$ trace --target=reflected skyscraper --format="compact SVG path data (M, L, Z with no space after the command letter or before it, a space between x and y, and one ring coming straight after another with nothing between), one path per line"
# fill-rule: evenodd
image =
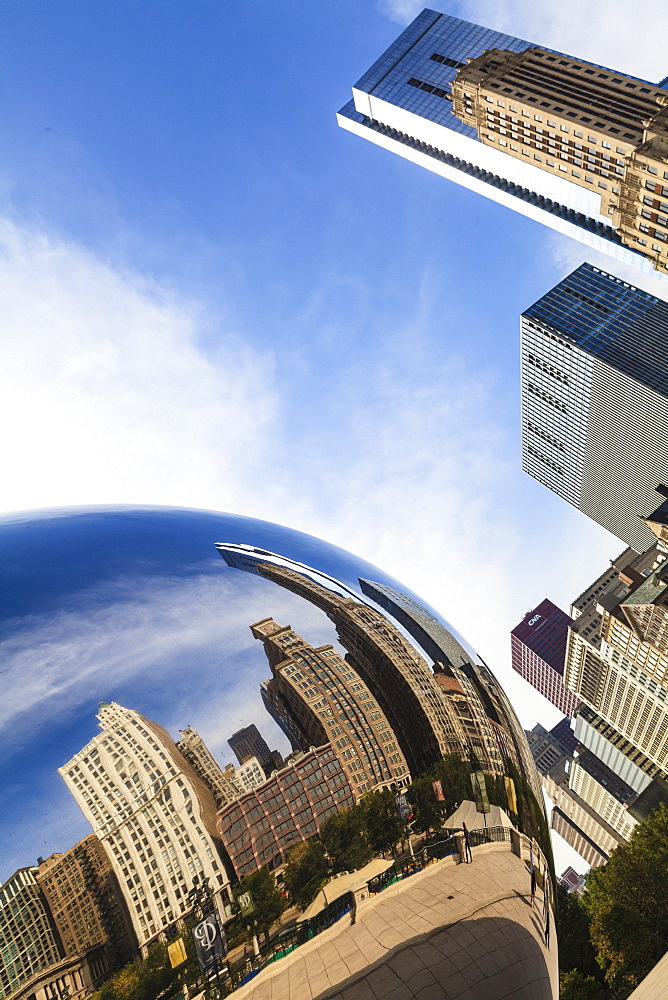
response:
M176 743L177 748L212 792L219 808L236 799L241 791L233 779L223 771L198 733L192 727L181 730L181 740Z
M229 881L215 824L216 808L213 794L191 767L164 729L135 711L113 703L101 703L98 716L102 732L58 770L105 848L126 898L139 944L143 949L167 928L191 912L193 903L187 898L195 877L208 878L223 915L229 898Z
M353 98L338 114L339 125L428 169L625 262L668 274L668 90L660 84L654 84L533 45L529 42L425 8L353 87Z
M288 626L282 628L272 619L266 619L250 627L254 637L262 641L274 676L263 685L263 697L286 732L296 734L301 750L331 742L357 798L374 787L406 784L409 777L407 764L387 719L357 672L331 645L315 648L309 645Z
M328 589L297 570L267 562L256 564L259 574L307 600L324 611L335 625L339 640L347 652L347 657L371 692L391 726L412 776L418 776L446 754L461 751L466 742L462 740L457 716L452 707L442 696L433 674L426 662L393 624L383 615L364 603L340 595Z

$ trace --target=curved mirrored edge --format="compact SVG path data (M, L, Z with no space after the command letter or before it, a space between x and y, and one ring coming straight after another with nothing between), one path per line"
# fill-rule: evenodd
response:
M269 979L290 990L323 950L331 958L328 989L375 989L384 976L431 953L433 965L459 976L466 957L471 997L483 989L501 989L511 971L509 943L526 955L527 995L551 996L554 966L549 835L538 778L521 728L505 694L487 667L435 612L384 573L311 537L246 518L170 509L98 509L14 519L2 529L13 559L5 643L14 659L8 676L5 726L23 731L2 764L3 785L25 814L13 813L3 897L40 907L54 939L24 983L11 987L24 973L6 973L12 999L46 988L59 976L83 997L132 955L181 941L189 955L183 964L201 984L208 978L222 992L262 993ZM89 949L64 922L63 874L95 870L98 914L114 909L118 922L97 928L97 962L79 960ZM241 913L242 890L268 874L281 911L264 943ZM21 861L19 853L35 844L25 816L38 797L60 803L39 835L50 855ZM299 889L299 851L321 850L320 883L312 900ZM338 965L345 953L386 923L396 924L393 941L381 934L355 970ZM224 950L209 967L199 969L195 928L214 914L207 932ZM247 730L265 746L250 744L223 767L221 744ZM489 935L484 963L462 945ZM446 997L459 980L436 980ZM384 824L395 832L379 840L372 832ZM310 995L325 982L314 977ZM196 714L197 728L182 713Z

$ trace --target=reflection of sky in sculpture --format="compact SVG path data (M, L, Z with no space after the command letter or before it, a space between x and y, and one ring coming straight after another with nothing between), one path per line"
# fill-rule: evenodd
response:
M304 563L343 582L363 599L357 578L366 578L403 590L398 583L374 567L312 537L245 517L181 510L116 508L109 510L57 511L3 520L3 553L7 570L3 578L2 697L0 704L0 790L5 807L0 822L0 882L22 865L35 863L37 856L65 849L90 830L55 770L98 732L95 716L99 700L113 700L137 710L165 726L174 738L186 724L196 727L220 761L234 760L225 740L240 726L255 722L271 746L287 752L287 741L262 707L258 685L270 674L262 648L251 636L248 625L268 615L302 633L314 645L337 641L333 626L320 610L267 580L228 568L213 545L221 541L252 544Z

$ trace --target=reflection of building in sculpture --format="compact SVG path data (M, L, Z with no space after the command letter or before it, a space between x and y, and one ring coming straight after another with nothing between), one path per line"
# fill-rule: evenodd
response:
M407 595L385 584L360 578L359 582L362 592L390 614L412 637L433 661L435 666L435 679L444 693L449 685L445 678L451 677L462 690L466 700L466 707L461 698L455 699L455 709L466 730L465 741L470 737L475 755L485 770L498 771L504 769L503 759L509 757L525 772L533 773L523 737L518 721L502 690L489 670L470 650L425 607ZM534 789L540 794L539 785ZM469 712L471 718L464 721Z
M287 850L295 844L315 836L324 820L333 813L353 805L355 799L345 773L332 747L327 745L303 754L296 754L292 764L277 772L260 787L242 796L219 813L216 827L239 878L265 865L274 868L283 862Z
M660 444L668 439L668 303L584 263L524 312L521 318L522 461L527 473L641 553L656 541L644 520L656 504L655 487L668 483L668 450Z
M268 775L279 763L275 756L276 752L271 750L255 725L252 724L239 730L229 738L228 743L237 758L238 762L242 764L251 757L256 758Z
M181 730L181 740L176 743L177 748L212 792L219 809L239 796L240 790L233 779L223 771L198 733L188 726L185 730Z
M144 947L193 909L187 897L195 875L208 878L218 906L226 916L224 900L229 898L228 881L215 822L216 810L214 796L177 748L165 730L136 712L113 703L101 703L98 717L102 731L59 771L111 859L129 909L140 946Z
M97 837L93 833L66 852L53 854L39 864L36 877L47 901L62 944L65 957L85 956L93 982L98 981L107 973L131 961L136 957L137 943L126 903L108 857Z
M534 609L526 614L523 620L511 632L512 668L569 718L579 704L578 698L564 687L563 678L568 627L571 622L571 618L549 600L545 600Z
M241 792L245 792L250 791L264 783L266 776L258 758L254 757L248 757L244 761L235 771L235 784L237 784Z
M28 867L19 870L0 887L0 980L0 997L9 997L44 970L57 966L63 957L59 939L51 921L47 905L36 879L37 869ZM69 986L69 979L64 983Z
M412 775L420 775L446 753L463 751L460 729L456 714L445 699L425 661L392 623L384 615L367 605L331 591L303 574L289 568L261 562L257 567L260 574L304 598L323 610L335 625L340 642L348 652L346 657L367 686L386 717L396 737Z
M251 626L253 636L262 641L273 673L272 679L263 683L263 697L273 716L289 736L294 735L301 750L331 742L357 798L376 786L407 783L408 775L406 761L384 714L355 670L331 645L315 648L309 645L289 627L281 627L270 617Z
M565 679L568 686L600 717L661 769L668 769L668 651L658 632L650 642L640 637L631 625L625 611L627 605L632 619L638 607L648 607L655 600L662 601L666 588L663 582L665 564L663 554L657 552L657 565L646 578L632 563L620 570L619 577L622 587L607 588L598 598L597 609L601 619L596 643L575 628L570 630L566 661ZM648 604L634 603L634 594Z
M531 43L427 9L422 11L353 87L353 98L338 114L339 125L428 169L603 252L645 270L664 268L668 257L668 168L666 143L667 89L553 52L532 47Z

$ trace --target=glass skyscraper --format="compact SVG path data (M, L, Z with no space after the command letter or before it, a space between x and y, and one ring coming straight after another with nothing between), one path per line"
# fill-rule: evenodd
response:
M643 520L656 506L656 487L668 484L668 303L588 264L583 264L521 315L522 457L525 471L641 553L657 540Z
M642 270L668 272L668 168L662 144L668 113L668 91L647 82L534 46L529 42L425 8L354 86L352 99L338 112L340 126L518 212ZM491 49L495 59L479 59Z

